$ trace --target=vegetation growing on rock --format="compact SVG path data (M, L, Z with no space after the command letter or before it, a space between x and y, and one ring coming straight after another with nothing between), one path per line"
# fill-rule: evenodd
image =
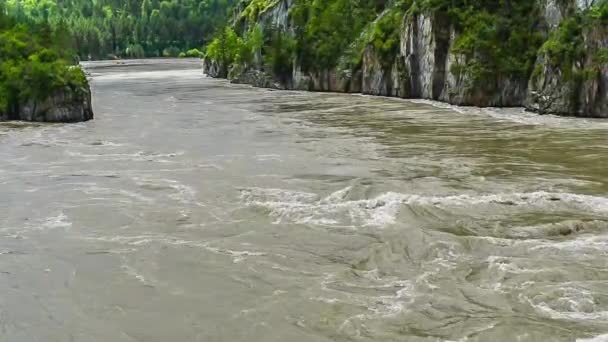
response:
M63 27L58 27L53 30L48 25L33 23L27 23L17 24L14 18L7 16L4 4L0 1L0 117L5 116L10 118L18 113L21 105L29 101L42 101L58 90L65 90L75 94L82 94L88 91L86 78L81 69L72 66L70 49L64 38L66 34Z
M304 71L318 71L336 67L346 51L350 53L352 61L360 61L365 45L372 44L382 57L391 62L399 49L399 37L404 16L414 16L423 12L429 15L440 14L446 18L445 25L453 25L460 34L453 51L472 57L473 61L454 71L467 71L479 79L498 73L526 77L532 70L538 48L542 43L543 35L536 33L539 25L537 6L534 1L520 0L508 2L500 2L485 0L470 1L424 0L400 0L396 2L360 0L331 0L322 2L307 0L295 0L290 9L290 33L296 41L294 56ZM259 13L258 8L264 8L266 12L277 1L259 0L252 0L241 13ZM251 16L249 20L255 20L256 16Z
M234 21L207 49L207 59L219 66L219 76L227 76L229 70L244 72L253 69L267 73L290 88L345 91L344 84L349 84L347 92L358 88L373 94L407 97L424 97L464 105L491 106L522 106L527 97L529 80L551 71L546 68L545 61L566 76L559 83L568 83L570 79L594 81L586 89L594 94L586 94L602 107L606 97L605 75L608 50L604 43L607 35L608 0L599 0L584 4L573 0L545 1L514 0L510 1L475 0L329 0L321 2L316 0L242 0ZM261 29L263 43L255 54L240 52L251 50L247 47L252 28ZM548 12L559 13L559 18L547 18ZM560 95L546 94L549 100ZM571 113L578 105L573 101ZM302 86L300 81L307 82L308 86ZM361 71L365 76L358 80Z

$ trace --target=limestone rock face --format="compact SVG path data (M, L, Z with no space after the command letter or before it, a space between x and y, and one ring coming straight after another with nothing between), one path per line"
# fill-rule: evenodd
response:
M438 100L444 88L446 75L446 61L448 56L450 23L446 18L436 15L419 14L412 17L406 17L403 26L401 37L400 51L404 58L406 68L407 68L412 97Z
M365 94L374 95L400 97L404 98L408 97L412 97L412 92L410 80L410 75L404 59L401 55L398 55L390 65L383 65L376 52L369 46L364 53L362 65L362 81L361 92Z
M62 89L54 91L45 100L29 100L14 107L14 112L6 113L0 113L0 121L7 120L14 120L38 122L80 122L92 120L94 116L92 108L91 97L91 92L87 83L83 88L76 90L69 88Z
M264 88L277 89L286 89L283 85L270 74L259 70L251 69L246 71L237 73L229 79L231 83L240 84L248 84L252 85L256 87Z
M217 61L212 60L208 58L204 58L206 59L203 59L202 64L203 72L210 77L217 78L225 78L229 75L227 75L227 70L221 67L220 63Z
M360 73L354 73L350 70L344 70L332 69L310 74L310 90L317 91L340 92L347 93L360 92Z
M289 10L293 4L293 0L279 0L275 6L266 12L259 15L258 22L264 26L269 26L280 27L284 29L288 28L290 24L289 17Z
M567 66L551 65L549 57L539 50L534 74L529 77L525 75L487 75L475 77L467 66L479 61L482 56L458 54L456 47L460 35L458 27L446 13L438 12L431 13L417 12L404 16L401 24L399 46L393 58L380 55L371 44L364 49L361 62L356 70L341 70L337 68L312 72L304 71L297 60L293 60L293 68L290 75L271 75L263 70L260 62L238 72L229 74L212 61L204 61L205 72L212 77L229 77L234 82L251 84L262 87L318 91L347 92L359 92L372 95L430 99L458 105L485 107L501 107L524 106L529 110L541 113L595 117L608 117L608 65L598 66L594 56L608 48L608 28L603 25L585 29L583 35L585 57ZM598 4L598 0L530 0L538 3L538 32L548 39L564 19ZM278 0L275 6L260 14L258 22L262 24L282 27L289 33L297 30L290 21L289 12L294 0ZM570 79L572 71L586 76L582 78Z
M43 101L35 101L31 100L27 102L20 107L18 119L25 121L48 122L78 122L87 121L93 119L93 113L91 103L91 94L87 86L86 92L82 94L77 94L73 91L63 90L56 91Z
M527 109L543 114L549 114L570 115L588 117L608 117L608 65L600 63L596 59L600 51L608 49L608 28L600 25L583 29L582 38L584 54L570 64L555 65L545 51L540 50L536 63L536 70L530 79L524 104ZM583 9L593 4L593 0L577 0L572 5ZM561 18L552 24L559 25Z

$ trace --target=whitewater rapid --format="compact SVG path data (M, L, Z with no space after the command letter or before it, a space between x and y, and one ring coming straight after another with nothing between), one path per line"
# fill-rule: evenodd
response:
M600 120L540 116L517 109L463 108L427 101L394 99L355 95L276 91L231 84L202 76L199 61L184 59L86 63L93 90L95 121L73 124L0 123L0 311L0 341L9 341L388 341L549 341L608 342L608 173L608 124Z

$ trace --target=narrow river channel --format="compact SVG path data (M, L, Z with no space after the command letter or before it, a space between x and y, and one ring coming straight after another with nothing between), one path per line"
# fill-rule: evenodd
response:
M0 131L0 341L81 342L174 342L443 341L605 341L608 327L608 121L539 116L514 109L467 109L426 102L353 95L278 91L253 88L204 77L196 60L147 60L120 62L92 62L85 65L92 78L95 121L78 124L42 124L2 123Z

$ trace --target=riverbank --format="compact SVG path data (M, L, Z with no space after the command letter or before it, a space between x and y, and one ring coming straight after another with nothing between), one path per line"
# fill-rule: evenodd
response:
M202 59L202 72L209 77L226 81L233 84L249 85L256 88L280 90L295 91L304 91L326 93L359 94L364 96L385 97L405 100L414 102L427 103L440 108L449 108L455 111L484 112L488 115L492 116L496 115L500 118L509 117L509 120L524 123L534 124L544 122L543 116L553 117L559 121L559 118L574 118L596 124L603 124L602 122L607 116L590 117L552 113L540 113L536 110L531 109L521 105L517 106L497 107L488 106L482 107L452 104L444 101L419 98L412 98L396 96L392 94L388 94L366 93L361 91L361 87L346 90L343 86L311 87L313 88L301 87L294 87L293 84L286 84L265 72L257 70L252 70L242 73L237 78L230 79L222 74L219 67L211 62ZM567 120L568 124L572 125L576 125L575 121ZM322 84L319 82L313 82L313 84ZM336 81L329 81L329 84Z
M341 92L442 101L454 105L482 107L522 107L540 114L608 118L608 1L584 1L522 0L497 4L483 2L437 1L399 1L380 4L361 3L353 4L339 0L333 0L326 6L320 6L313 1L245 1L237 10L232 25L218 34L216 39L208 46L204 68L208 75L257 86L284 89Z

